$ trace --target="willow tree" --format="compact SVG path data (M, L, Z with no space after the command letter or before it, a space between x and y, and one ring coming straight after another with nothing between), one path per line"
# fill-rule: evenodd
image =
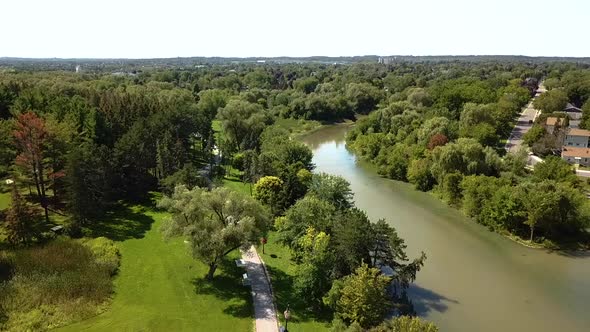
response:
M207 279L211 280L219 264L224 257L235 249L242 247L246 248L257 239L266 228L269 222L268 214L261 204L249 197L226 188L216 188L210 191L206 189L196 187L190 190L183 186L177 186L172 196L166 196L160 201L159 206L168 210L172 214L166 221L162 229L166 237L177 236L186 236L189 242L193 257L208 265Z

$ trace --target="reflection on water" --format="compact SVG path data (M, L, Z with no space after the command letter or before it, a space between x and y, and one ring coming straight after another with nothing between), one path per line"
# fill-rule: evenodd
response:
M349 181L354 192L356 205L367 212L372 221L383 217L395 227L408 244L408 254L412 259L424 250L428 256L424 269L419 272L416 284L410 288L409 292L420 315L435 322L444 331L590 331L590 315L585 314L590 300L590 259L586 253L571 255L559 254L525 248L466 219L457 211L446 206L431 194L415 191L410 185L381 178L368 166L356 160L355 156L345 148L344 135L350 126L333 126L320 130L302 140L312 148L317 171L341 175Z

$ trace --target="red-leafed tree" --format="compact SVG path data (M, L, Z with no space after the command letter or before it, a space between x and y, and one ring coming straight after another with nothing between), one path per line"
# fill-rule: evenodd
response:
M431 150L438 146L443 146L448 143L448 139L446 135L439 133L437 133L431 137L427 146L428 149Z
M13 132L16 144L20 152L16 158L16 164L24 168L35 184L37 193L40 203L44 210L45 214L45 218L47 222L49 221L48 214L48 204L46 195L44 173L44 165L43 161L44 155L44 148L48 134L45 125L44 120L31 111L26 113L21 114L17 117L16 128Z

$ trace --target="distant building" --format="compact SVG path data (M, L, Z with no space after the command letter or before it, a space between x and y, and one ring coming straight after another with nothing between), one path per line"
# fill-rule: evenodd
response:
M578 164L584 166L590 166L590 148L584 147L572 147L564 146L561 155L562 159L566 160L569 164Z
M76 73L80 73L81 71L81 66L80 65L76 65L75 70Z
M378 63L387 65L393 63L397 60L397 57L379 57L378 59Z
M564 147L577 147L588 148L589 146L590 135L590 131L582 129L574 128L570 128L566 133L564 141Z

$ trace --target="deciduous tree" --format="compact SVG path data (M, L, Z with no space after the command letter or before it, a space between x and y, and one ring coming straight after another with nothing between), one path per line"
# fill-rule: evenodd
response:
M35 184L39 201L44 210L46 222L49 222L48 209L48 203L46 195L45 178L45 170L44 159L45 145L48 135L43 119L39 117L33 112L26 112L18 116L13 134L18 148L20 152L16 158L16 163L25 169Z
M167 209L171 214L163 229L166 236L184 235L188 238L193 257L208 265L209 269L206 278L211 280L221 260L232 251L240 247L246 247L258 239L260 234L267 229L269 219L268 215L261 205L253 199L226 188L217 188L210 191L196 187L191 190L179 185L171 196L166 196L159 202L159 206Z

